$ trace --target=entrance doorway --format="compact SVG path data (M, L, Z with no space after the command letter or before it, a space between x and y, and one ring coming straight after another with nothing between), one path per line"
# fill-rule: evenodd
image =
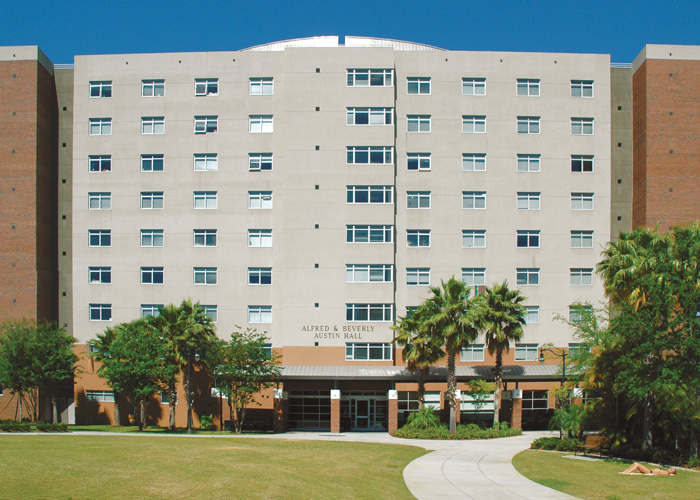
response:
M341 393L341 431L385 431L387 427L387 417L388 401L386 391L351 391L353 392Z

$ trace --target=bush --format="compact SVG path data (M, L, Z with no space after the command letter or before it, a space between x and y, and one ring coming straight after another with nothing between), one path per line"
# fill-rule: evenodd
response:
M694 457L690 459L688 465L691 468L700 468L700 457Z
M211 415L208 415L204 414L206 415L201 415L200 420L200 428L203 430L214 430L214 428L213 419Z
M531 443L531 449L551 450L555 450L558 443L559 443L560 439L555 437L542 437L537 439Z
M439 428L442 424L441 423L439 414L431 408L425 406L414 413L412 411L407 420L407 424L403 427L405 428L415 429L419 430Z
M20 422L13 420L0 420L0 432L6 432L10 433L19 432L32 432L31 424L28 422Z
M418 439L454 439L458 440L485 439L497 438L513 436L522 434L520 430L510 428L506 425L501 428L501 426L495 426L491 428L483 428L476 424L471 423L466 425L459 425L455 434L450 437L448 428L444 423L437 426L423 429L409 426L408 424L395 432L395 436L403 438Z
M583 443L583 441L573 438L566 438L559 441L556 446L556 451L564 451L568 452L575 451L575 447Z
M66 423L55 423L37 422L36 427L37 432L69 432Z

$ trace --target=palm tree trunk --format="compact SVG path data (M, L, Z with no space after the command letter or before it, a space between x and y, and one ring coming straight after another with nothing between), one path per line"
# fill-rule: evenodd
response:
M52 411L52 423L58 423L58 406L57 399L56 397L52 395L51 397Z
M653 437L652 433L654 404L655 404L653 392L649 392L646 396L644 404L643 434L642 446L642 450L647 450L652 448L653 444Z
M175 423L175 406L177 394L175 387L171 387L169 393L169 430L174 432L176 428Z
M494 403L494 416L493 423L498 425L499 421L499 416L501 397L502 371L502 353L497 351L496 358L496 363L494 369L495 382Z
M120 427L121 425L120 417L119 400L119 394L115 391L113 391L114 399L114 415L115 421L114 426L116 427Z
M146 413L145 406L145 401L141 400L139 403L140 409L139 421L138 428L139 426L139 431L142 431L145 426Z
M418 372L418 397L419 409L422 409L424 407L425 387L425 381L426 377L424 368L420 368Z
M22 405L23 395L22 391L20 391L17 393L18 397L19 419L18 421L22 422Z
M453 346L449 345L447 346L448 362L448 380L447 395L450 406L449 434L452 435L456 433L456 413L457 409L456 398L456 371L455 366L456 350Z
M186 389L187 411L187 432L190 433L192 432L192 419L191 382L191 363L188 355L187 372Z
M695 425L691 422L690 429L690 459L698 457L698 444L697 435L695 429Z

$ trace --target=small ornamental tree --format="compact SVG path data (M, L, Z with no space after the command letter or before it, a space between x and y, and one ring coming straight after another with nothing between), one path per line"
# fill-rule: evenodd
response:
M281 372L277 358L270 351L266 345L267 337L253 329L247 328L243 331L239 328L232 333L230 341L220 340L215 343L208 355L210 368L216 373L218 389L228 400L230 413L233 419L235 432L241 434L247 406L253 404L260 404L255 401L255 396L261 391L272 386Z
M480 379L467 381L467 384L469 388L465 393L472 398L472 404L476 410L477 421L478 419L480 410L486 405L487 401L494 392L496 387L494 383Z
M33 370L34 366L33 360L32 345L36 328L36 322L26 319L19 320L8 320L0 324L0 385L8 389L10 393L17 396L19 420L23 418L23 404L36 391L36 381Z

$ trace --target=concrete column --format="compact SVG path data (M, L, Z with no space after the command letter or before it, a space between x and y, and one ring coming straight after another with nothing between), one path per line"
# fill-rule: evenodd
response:
M457 406L456 411L456 422L458 426L460 424L461 416L461 390L457 389L455 392L455 397Z
M388 415L387 430L392 436L398 428L398 391L393 389L388 391Z
M273 392L274 397L273 414L273 432L276 433L288 432L288 393L280 389L274 389Z
M341 411L340 390L334 389L330 391L331 407L331 426L330 433L340 433L341 421Z
M511 392L512 410L510 426L516 429L522 429L522 390L518 389L513 389Z

